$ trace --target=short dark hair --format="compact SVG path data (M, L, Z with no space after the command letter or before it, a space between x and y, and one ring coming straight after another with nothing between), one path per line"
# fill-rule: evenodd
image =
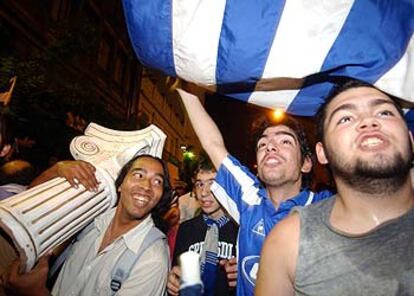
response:
M193 172L193 178L196 178L197 174L201 171L209 171L216 172L216 170L210 159L207 157L202 157L204 158L200 158Z
M162 165L163 171L163 192L161 198L159 202L153 209L151 213L152 218L156 227L160 229L165 235L168 231L169 227L167 223L163 218L169 209L173 198L173 192L172 187L170 181L169 172L167 166L163 160L157 157L147 154L144 154L136 156L126 163L121 170L115 182L116 189L120 187L135 161L139 159L144 157L151 158L157 161ZM118 199L119 202L119 196Z
M405 117L401 106L399 105L397 97L390 95L380 90L371 84L363 81L349 78L351 79L346 80L342 83L338 83L331 91L328 95L325 101L319 108L316 114L317 128L317 140L323 142L324 140L324 126L326 118L326 111L328 106L332 100L342 93L350 89L362 87L367 87L375 89L385 94L391 98L395 106L399 112L402 117Z
M297 119L290 115L285 114L280 120L275 121L266 116L262 116L255 120L252 127L255 150L257 153L257 144L264 132L267 128L282 125L287 127L291 129L294 133L299 143L301 155L301 160L303 165L305 158L309 158L313 163L313 154L311 149L303 126ZM306 187L310 185L311 178L312 174L312 169L310 172L302 175L302 187Z

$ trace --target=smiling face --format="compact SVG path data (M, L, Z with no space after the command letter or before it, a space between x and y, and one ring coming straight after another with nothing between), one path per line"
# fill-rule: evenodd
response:
M194 185L196 197L198 201L203 212L212 217L210 218L216 219L220 218L224 214L219 203L215 199L210 189L211 186L216 176L216 172L209 170L201 170L195 175Z
M149 157L139 157L132 165L118 189L120 195L118 207L123 216L129 220L141 220L147 217L159 202L163 193L164 174L162 164L156 159Z
M310 171L312 165L310 159L306 158L302 160L300 145L296 135L291 128L284 125L270 126L264 131L257 143L257 149L256 156L259 178L264 182L266 186L279 186L291 182L299 184L300 188L302 173L306 173Z
M348 184L355 185L360 182L361 187L367 187L367 179L390 178L399 178L391 181L397 185L403 182L409 171L412 158L412 154L408 129L394 102L385 94L371 87L357 87L346 90L335 97L326 108L326 116L323 123L324 135L323 144L318 143L316 149L319 161L324 164L329 163L334 175L342 179Z

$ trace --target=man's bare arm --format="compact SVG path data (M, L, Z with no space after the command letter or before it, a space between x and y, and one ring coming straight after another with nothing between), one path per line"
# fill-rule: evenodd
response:
M99 183L95 175L96 168L91 164L87 162L79 160L74 161L61 161L55 164L46 170L41 174L33 180L29 186L30 188L45 182L52 179L56 177L62 177L66 179L73 187L77 188L78 182L84 186L88 190L92 191L97 190Z
M255 295L263 296L268 295L282 295L280 296L294 295L294 277L299 246L298 247L299 240L300 224L298 214L293 214L285 219L275 226L266 239L262 251L260 260L258 276L255 291Z
M17 260L13 261L8 270L0 277L2 277L0 285L4 287L7 295L24 296L28 295L33 296L46 296L50 294L46 286L47 277L49 269L48 262L51 254L47 254L39 258L39 260L35 267L30 271L26 273L22 273L19 271L22 260Z
M200 141L204 150L206 151L217 170L221 163L228 153L225 147L221 133L215 123L206 111L200 101L198 97L181 89L177 90L181 97L184 105L186 109L194 130Z

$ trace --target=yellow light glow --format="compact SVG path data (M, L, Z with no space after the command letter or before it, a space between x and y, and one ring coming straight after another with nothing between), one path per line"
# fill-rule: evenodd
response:
M193 159L195 156L195 154L191 151L188 151L184 152L184 157L189 159Z
M273 111L273 116L274 120L279 121L281 121L283 118L285 114L284 110L279 108L278 108Z

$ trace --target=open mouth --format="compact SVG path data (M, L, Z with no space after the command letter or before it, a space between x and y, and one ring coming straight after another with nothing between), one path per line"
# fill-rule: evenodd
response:
M139 206L144 206L148 204L149 202L149 198L141 195L133 195L132 197L135 201L135 203Z
M361 146L366 147L372 147L377 146L383 143L383 140L375 137L373 138L369 138L364 140L361 144Z
M367 136L363 136L359 143L359 147L363 150L368 150L368 151L381 149L386 146L388 145L388 141L383 137L379 135L365 135Z
M267 164L279 164L280 162L280 161L274 158L269 158L264 162Z
M264 158L263 165L268 166L276 166L281 164L282 163L280 159L280 158L277 157L273 155L269 155L271 156L267 156L265 159Z

